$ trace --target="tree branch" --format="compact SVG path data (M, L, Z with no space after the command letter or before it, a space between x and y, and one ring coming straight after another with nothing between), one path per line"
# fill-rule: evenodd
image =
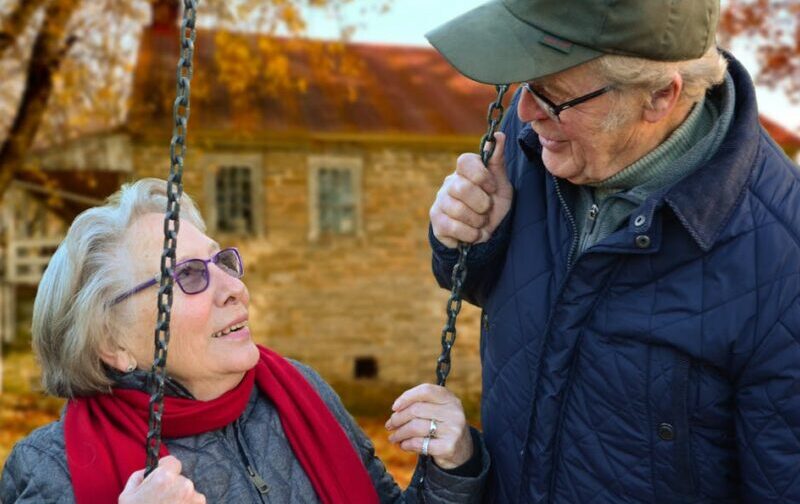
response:
M0 59L4 58L7 49L15 43L28 25L32 17L47 0L19 0L17 5L7 18L0 25Z
M68 22L79 5L81 0L60 0L49 3L42 26L34 42L25 87L15 119L6 139L0 148L0 196L4 193L23 161L34 140L39 127L42 121L53 86L53 76L57 71L70 45L75 40L71 37L65 37Z

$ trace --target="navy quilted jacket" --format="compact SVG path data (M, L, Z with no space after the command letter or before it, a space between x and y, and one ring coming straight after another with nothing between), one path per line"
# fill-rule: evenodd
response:
M515 192L512 211L489 242L472 248L466 286L467 298L482 307L483 427L492 461L489 492L495 502L542 503L686 503L771 502L800 504L800 172L760 127L752 82L739 62L732 60L729 72L735 84L736 101L733 122L720 148L709 162L667 190L651 196L632 215L628 224L577 257L573 214L574 186L550 176L541 163L536 135L511 112L505 126L507 167ZM442 286L448 287L455 254L432 238L434 273Z

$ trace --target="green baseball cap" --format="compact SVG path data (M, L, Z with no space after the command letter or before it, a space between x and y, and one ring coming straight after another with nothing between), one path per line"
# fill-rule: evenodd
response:
M663 61L676 61L700 58L715 42L715 34L719 18L719 0L493 0L454 19L426 34L429 41L456 69L471 79L488 84L502 84L529 81L567 69L606 54L617 54Z

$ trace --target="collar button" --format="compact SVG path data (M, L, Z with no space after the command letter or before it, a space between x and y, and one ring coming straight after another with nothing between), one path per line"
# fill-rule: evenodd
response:
M651 244L651 240L649 236L647 235L638 235L635 239L635 243L637 247L641 249L645 249L649 247Z

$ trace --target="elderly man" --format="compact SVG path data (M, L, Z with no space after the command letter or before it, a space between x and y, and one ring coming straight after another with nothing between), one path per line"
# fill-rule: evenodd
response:
M458 241L472 243L464 296L482 308L483 424L492 462L490 491L494 502L540 503L701 502L800 502L800 173L759 126L753 84L740 63L714 46L719 0L621 0L611 3L592 0L494 0L429 33L431 43L464 75L484 83L521 83L497 139L497 148L487 171L477 155L463 154L439 191L430 213L434 272L441 285L449 289Z

